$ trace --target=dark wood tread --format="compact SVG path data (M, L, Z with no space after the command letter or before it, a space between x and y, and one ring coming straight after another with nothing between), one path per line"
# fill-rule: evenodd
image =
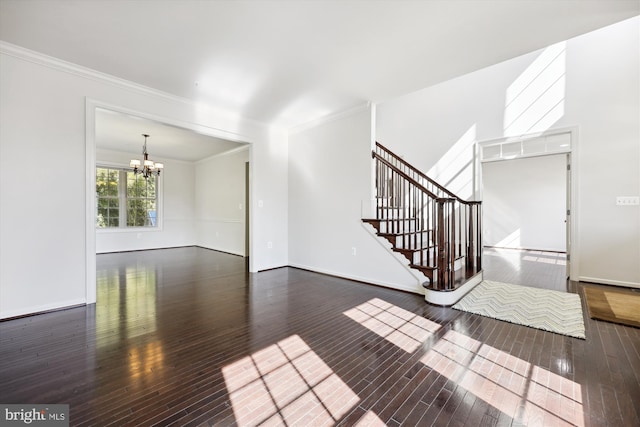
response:
M422 229L424 230L410 231L400 232L396 233L384 232L378 232L377 235L381 237L392 237L411 236L416 234L425 233L430 233L434 231L430 229Z
M425 265L413 263L411 263L408 265L412 268L419 269L417 270L424 271L433 271L437 270L437 266Z
M419 220L416 218L386 218L382 219L363 219L362 221L367 223L374 224L379 224L385 222L389 223L392 222L396 223L401 222L416 222Z
M413 253L418 252L424 250L432 249L437 247L437 245L424 242L424 244L418 247L402 247L400 246L394 247L394 250L399 252L403 252Z

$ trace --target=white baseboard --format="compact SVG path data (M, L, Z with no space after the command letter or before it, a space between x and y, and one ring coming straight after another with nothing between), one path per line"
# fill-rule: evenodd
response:
M640 288L640 283L634 282L630 282L613 280L598 278L591 277L579 276L579 281L584 282L589 282L599 284L611 285L618 286L627 287Z
M14 310L4 311L0 313L0 319L4 319L35 314L56 310L62 309L69 308L80 305L85 305L86 301L83 297L80 299L76 299L41 305L37 306L25 307L20 309Z
M195 244L197 245L192 245L194 246L206 249L229 254L238 256L245 257L245 256L244 252L235 251L233 250L229 250L217 247L209 246L210 245Z
M375 285L397 290L400 290L413 293L420 295L424 294L422 286L416 283L416 287L411 287L404 285L393 283L377 281L370 278L368 278L352 275L342 273L301 264L291 263L288 265L292 267L337 277L356 281Z
M467 282L455 290L447 292L430 290L426 288L425 297L425 301L434 304L444 306L449 306L453 305L457 302L483 280L483 272L480 272Z

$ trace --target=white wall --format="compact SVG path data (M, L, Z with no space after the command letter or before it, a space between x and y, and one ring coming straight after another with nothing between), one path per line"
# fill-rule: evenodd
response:
M252 254L250 267L253 271L286 265L288 257L287 214L287 138L285 130L270 128L234 115L165 94L4 43L0 43L0 238L0 319L94 300L95 296L85 284L91 281L91 255L96 253L93 224L87 224L87 152L93 150L86 142L95 138L85 132L93 126L85 121L87 97L115 110L125 110L146 118L150 117L219 137L252 143L252 201L262 200L264 208L252 208ZM25 168L25 160L38 167ZM272 249L266 250L268 241L272 241Z
M194 174L195 163L163 158L153 159L164 163L165 167L159 179L161 192L159 200L162 206L161 211L160 227L155 228L131 230L123 229L113 230L105 229L96 231L96 252L100 253L185 246L193 245L195 241L194 211L195 207ZM128 153L96 149L96 162L127 167L132 155Z
M245 256L245 224L246 164L249 160L249 147L239 150L235 150L197 162L195 176L195 212L196 244L200 246L239 255Z
M566 167L567 163L566 154L553 155L484 163L482 169L484 246L492 246L565 252L566 248Z
M440 160L457 157L447 155L448 150L466 152L467 142L455 145L459 141L483 141L554 128L576 127L578 131L573 160L579 187L573 197L576 202L573 219L578 223L572 254L572 269L578 272L576 279L605 283L640 286L640 211L638 207L620 207L615 205L616 195L640 195L640 36L640 18L636 17L573 39L549 49L531 53L426 89L377 105L377 139L425 170L435 167ZM464 162L457 167L464 169Z
M362 202L368 203L371 198L371 185L372 114L368 107L290 135L289 160L289 265L419 293L422 289L417 279L386 249L382 240L373 236L362 222Z

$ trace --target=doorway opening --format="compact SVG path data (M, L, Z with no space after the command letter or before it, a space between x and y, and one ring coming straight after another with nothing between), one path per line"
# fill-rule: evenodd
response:
M483 217L484 275L485 279L555 290L567 291L571 274L571 200L572 172L571 161L572 131L554 131L544 134L480 143L480 177L483 206Z
M123 252L189 246L198 246L242 256L249 254L246 245L250 222L244 212L250 205L250 186L245 182L247 162L251 157L252 145L235 134L137 112L87 99L86 108L86 304L95 303L97 298L96 258L98 253ZM165 166L160 178L158 201L160 205L153 213L164 213L162 218L153 217L158 221L155 227L138 228L118 225L117 229L96 229L96 166L103 164L128 170L130 159L140 157L139 135L143 133L151 134L152 143L150 149L154 160L164 160ZM225 172L218 169L219 164L232 168L235 164L233 183L228 173L223 179L213 174ZM236 194L231 194L230 189L237 189ZM223 207L221 199L227 200Z

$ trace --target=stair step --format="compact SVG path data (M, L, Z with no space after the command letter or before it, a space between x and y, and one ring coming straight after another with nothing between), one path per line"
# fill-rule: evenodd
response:
M436 274L437 268L433 266L416 264L412 263L408 266L411 268L419 271L430 280L429 281L428 283L433 283L434 281L434 275Z
M394 246L394 249L398 251L405 252L418 252L423 250L427 250L436 248L438 246L434 243L429 241L424 241L420 247L420 242L418 242L418 244L415 248L411 243L406 247L400 244Z
M436 258L436 254L435 250L436 246L435 245L420 249L407 249L399 247L393 247L392 251L400 253L412 264L419 264L423 261L428 261L435 262Z
M416 230L401 232L382 232L378 233L379 236L384 237L399 237L408 236L408 238L413 238L412 236L416 235L417 234L424 233L427 235L433 232L433 230L428 229L424 229L422 230Z
M382 233L378 232L377 235L384 238L388 241L395 247L401 247L404 239L410 240L411 239L421 239L420 234L423 233L422 240L425 242L431 242L431 236L432 230L421 230L419 231L414 231L402 233Z
M390 217L390 218L368 219L362 220L364 221L373 223L374 222L380 223L389 222L400 222L404 221L411 222L417 222L419 218L412 217L408 217L396 218Z
M412 268L418 269L422 271L424 270L427 271L433 271L437 270L437 266L428 265L424 265L417 263L411 263L410 266Z
M376 206L375 209L382 210L406 210L406 207L405 207L401 205L393 206L395 205L389 205L385 206Z
M379 233L388 234L402 235L404 234L420 232L419 226L416 220L384 220L378 223L368 222L374 226Z

